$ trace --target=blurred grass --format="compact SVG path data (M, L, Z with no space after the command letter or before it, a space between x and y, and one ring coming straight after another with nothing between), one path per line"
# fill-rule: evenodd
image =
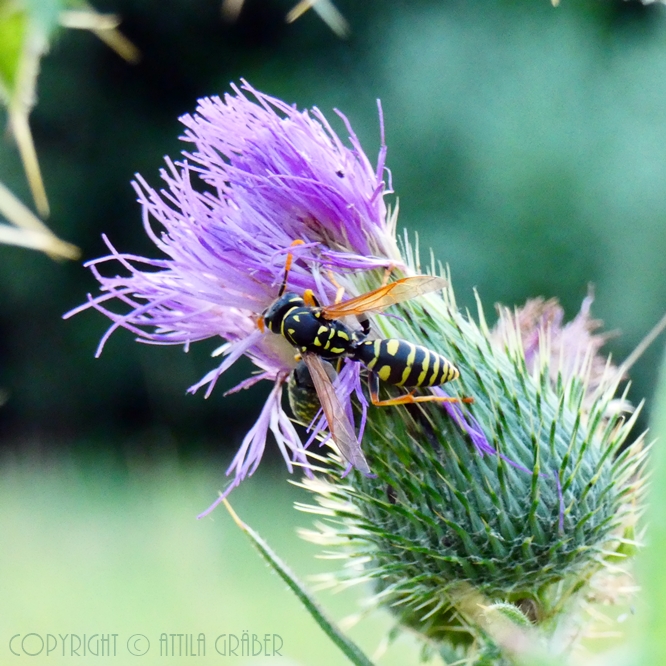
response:
M267 567L223 508L200 522L195 517L213 498L222 481L222 470L209 465L165 463L154 469L137 466L128 473L113 467L82 465L70 461L4 461L0 475L0 529L3 545L0 549L0 596L4 610L0 615L0 661L14 659L7 645L12 634L118 633L118 651L113 664L137 663L137 658L127 654L125 643L131 634L142 633L151 640L150 659L138 663L159 662L159 635L163 633L206 634L206 657L197 658L197 663L224 659L225 663L317 664L323 666L344 663L344 658L301 607L291 592ZM335 564L314 560L315 548L296 537L295 526L310 525L310 517L295 512L291 504L304 493L284 482L260 473L230 496L234 507L302 577L330 569ZM283 658L221 657L214 650L214 638L223 633L241 635L244 630L260 635L278 633L284 641ZM392 623L386 614L374 614L354 627L349 633L370 656ZM358 611L359 590L334 596L326 591L316 596L336 620ZM410 639L402 638L377 664L416 664L418 652ZM72 663L57 651L29 659L32 664ZM168 657L169 663L192 663L192 657ZM82 657L76 663L96 660L94 656Z

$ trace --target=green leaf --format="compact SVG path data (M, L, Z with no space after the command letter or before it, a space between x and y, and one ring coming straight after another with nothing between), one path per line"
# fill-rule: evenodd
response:
M4 4L0 4L0 93L4 98L5 103L10 99L15 89L22 52L27 32L28 17L24 11L11 11Z
M225 506L236 523L248 536L259 552L273 569L295 594L313 618L322 629L344 653L352 664L359 666L373 666L372 663L354 643L340 631L326 615L321 607L306 590L287 565L273 552L265 541L250 527L240 519L227 501L223 500Z
M33 27L41 31L48 36L58 27L58 19L61 12L69 8L73 3L69 0L23 0L23 4L30 18L30 21Z
M4 97L5 104L12 97L17 83L22 57L26 47L26 41L30 35L36 33L48 38L58 26L59 17L62 11L69 8L85 9L88 5L77 0L23 0L18 2L10 0L0 0L0 93Z

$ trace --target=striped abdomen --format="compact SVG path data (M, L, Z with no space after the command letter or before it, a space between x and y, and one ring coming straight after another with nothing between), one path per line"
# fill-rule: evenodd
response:
M398 339L378 339L361 342L354 346L352 358L361 362L378 375L381 380L397 386L416 387L438 386L459 377L459 372L453 364L441 355L422 346Z

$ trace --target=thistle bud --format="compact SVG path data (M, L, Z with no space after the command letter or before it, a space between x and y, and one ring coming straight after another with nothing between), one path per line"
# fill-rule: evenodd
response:
M424 403L368 410L363 450L375 476L343 481L336 469L324 478L306 480L303 485L318 496L318 506L307 509L326 517L317 531L303 531L303 536L347 556L349 565L326 580L330 585L369 581L374 591L373 603L389 609L401 625L413 630L451 660L477 658L501 664L499 647L489 634L482 615L491 607L519 627L534 627L544 641L559 632L554 651L567 650L573 637L562 637L573 616L607 573L631 548L644 451L641 438L623 450L638 411L627 417L628 403L615 397L624 372L598 353L606 337L595 332L601 323L590 318L591 294L572 323L562 324L563 311L556 301L530 300L520 309L499 308L499 321L491 331L487 325L479 299L476 318L458 310L450 283L444 293L411 300L392 309L398 317L379 317L374 323L386 337L398 337L422 344L451 360L460 371L460 379L444 386L450 397L472 396L474 403Z

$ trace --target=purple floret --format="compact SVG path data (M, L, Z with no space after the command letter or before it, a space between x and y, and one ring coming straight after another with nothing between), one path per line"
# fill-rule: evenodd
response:
M281 405L282 386L295 365L294 351L281 336L258 331L257 318L278 295L288 251L297 259L289 276L289 288L299 293L311 288L323 304L332 301L337 288L328 276L328 269L340 277L354 272L402 265L384 198L390 187L384 182L386 149L383 141L377 165L373 168L346 118L339 113L349 133L349 146L343 143L317 108L305 112L261 93L245 83L232 94L200 100L196 112L181 119L186 128L184 140L192 145L181 162L168 161L160 173L166 188L156 191L139 175L134 184L142 207L144 229L165 257L152 259L119 252L105 236L110 255L86 263L100 283L101 293L66 315L70 316L92 306L114 322L99 343L98 356L111 333L121 326L133 332L139 341L152 344L184 345L218 336L226 342L219 351L225 359L189 390L193 392L206 385L208 397L220 375L244 354L262 370L259 377L275 384L258 420L244 440L226 474L235 475L225 494L256 470L262 456L268 431L272 432L290 470L292 461L307 466L305 449ZM357 364L347 362L337 389L343 404L349 405L351 393L360 394ZM123 275L103 273L108 264L123 269ZM255 382L253 377L239 385L242 389ZM303 240L305 244L290 248L293 240Z

